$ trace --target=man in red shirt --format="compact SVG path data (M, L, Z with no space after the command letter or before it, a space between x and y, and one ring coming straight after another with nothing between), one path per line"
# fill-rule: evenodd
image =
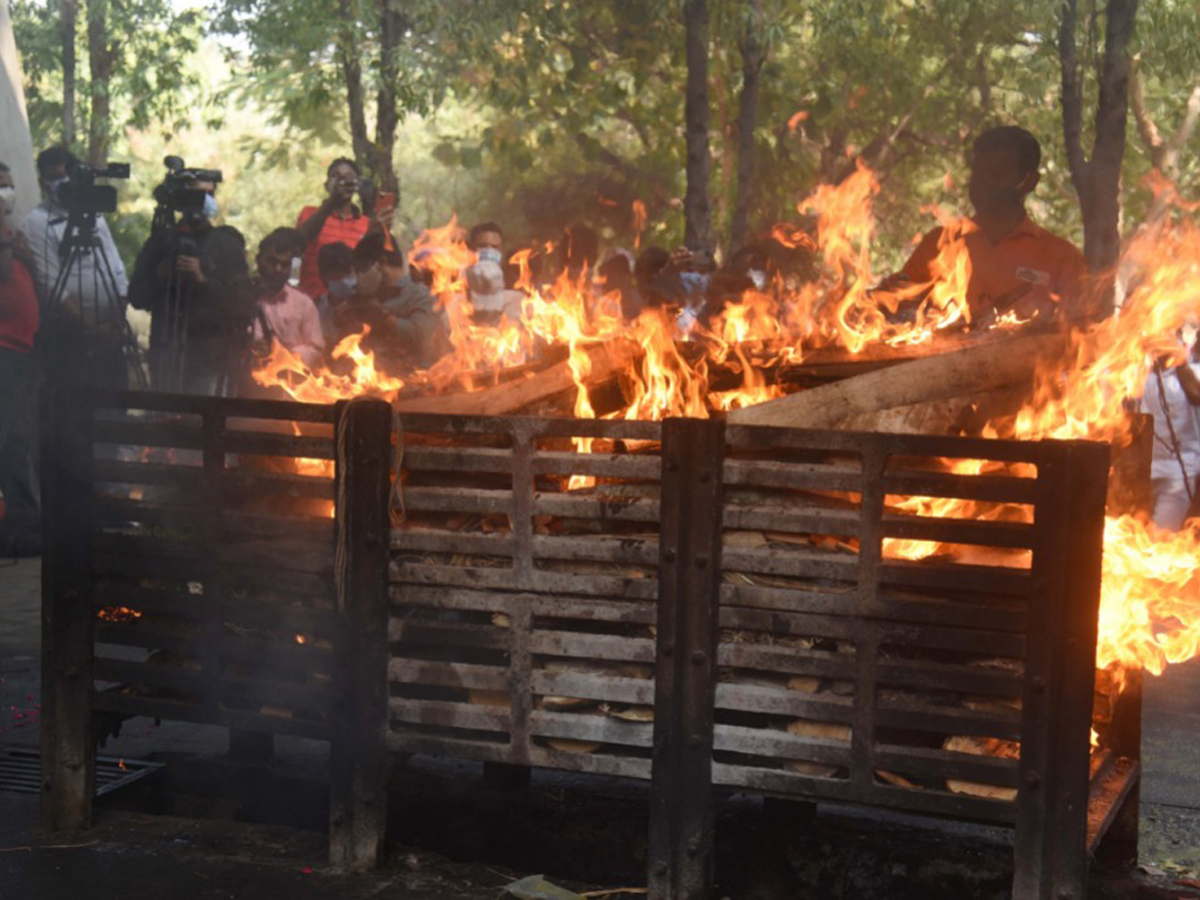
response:
M35 556L41 553L39 504L33 482L32 458L30 453L31 399L36 390L32 353L34 338L38 328L38 305L34 280L27 261L28 257L18 235L9 225L14 197L12 176L8 166L0 162L0 492L3 496L4 514L0 522L0 556Z
M321 247L338 241L354 248L367 233L383 232L390 248L391 242L384 223L375 214L376 191L372 183L361 179L357 164L350 159L338 158L328 168L325 186L328 196L319 207L307 206L301 211L296 225L307 244L301 263L299 288L314 299L324 291L318 270L317 257ZM362 209L353 203L353 197L357 192L362 202Z
M964 249L971 264L966 293L971 328L989 325L998 316L1011 311L1021 319L1077 321L1087 317L1086 263L1082 253L1070 242L1035 224L1026 213L1025 202L1039 182L1040 146L1034 135L1017 126L1002 126L982 131L973 144L969 195L975 215L947 228L938 227L926 234L899 274L888 279L882 287L904 293L917 290L938 280L936 261L940 254L944 263Z

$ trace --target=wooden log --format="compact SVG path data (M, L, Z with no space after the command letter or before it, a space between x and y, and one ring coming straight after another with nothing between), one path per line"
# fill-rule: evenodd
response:
M817 428L833 428L854 417L904 406L990 391L1002 387L1029 382L1038 362L1061 355L1068 345L1069 336L1062 334L1040 334L992 341L954 352L915 360L732 412L728 416L729 421L738 424Z
M473 392L425 396L398 400L394 407L401 412L476 415L501 415L511 413L571 389L576 384L570 360L558 363L528 378ZM636 356L636 346L629 342L615 342L585 348L591 367L585 379L590 385L599 382L626 368Z
M93 727L94 615L89 557L91 550L92 502L92 410L81 391L52 383L43 394L41 449L41 488L45 550L42 559L42 640L41 695L43 710L41 729L42 773L41 814L43 829L49 833L90 827L95 789L95 751Z
M337 615L333 685L342 702L335 704L331 718L329 859L335 868L362 871L375 867L383 852L387 815L388 755L386 741L388 726L388 685L387 502L390 468L391 411L380 401L358 399L341 406L337 442L339 493L337 562Z
M1029 397L1029 385L1004 387L983 393L971 394L885 409L853 416L842 421L837 427L845 430L882 432L900 434L977 434L984 423L1013 414Z

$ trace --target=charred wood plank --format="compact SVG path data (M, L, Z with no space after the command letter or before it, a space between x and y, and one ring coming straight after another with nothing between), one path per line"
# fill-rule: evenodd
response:
M41 449L42 532L45 546L42 561L42 649L41 696L43 705L41 726L42 774L41 818L44 830L54 832L90 827L95 786L95 749L93 737L93 627L95 622L88 561L91 550L92 413L82 392L52 383L43 393Z
M333 866L361 872L380 863L385 838L390 757L386 748L388 701L388 551L392 410L384 401L354 400L339 406L337 427L338 537L336 557L337 583L337 619L332 687L342 701L334 705L331 718L330 793L330 859Z

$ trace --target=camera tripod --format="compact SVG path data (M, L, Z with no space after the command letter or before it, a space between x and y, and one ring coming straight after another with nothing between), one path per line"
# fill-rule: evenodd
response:
M111 321L116 325L125 369L133 371L137 387L146 390L149 386L139 346L120 303L120 295L115 276L96 229L96 213L70 211L62 240L59 247L60 268L47 303L49 313L46 331L51 340L59 327L64 303L70 286L72 272L77 272L78 294L83 295L83 260L90 255L96 262L92 277L94 328L97 332L103 321ZM88 331L82 297L79 298L82 329ZM102 315L102 305L106 307L106 316Z

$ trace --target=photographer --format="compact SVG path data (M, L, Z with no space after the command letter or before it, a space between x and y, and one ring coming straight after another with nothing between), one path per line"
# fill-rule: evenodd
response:
M224 282L249 278L244 259L230 271L216 261L231 255L209 252L208 243L217 230L212 221L218 210L215 194L219 173L183 169L181 159L175 165L169 157L167 177L155 192L158 206L150 235L138 254L129 290L129 299L134 308L151 312L150 359L151 381L156 390L179 390L184 388L184 368L187 362L187 339L193 308L213 297L220 299Z
M301 266L299 288L314 299L322 293L323 287L318 271L317 256L323 246L339 241L354 248L367 233L379 233L384 237L386 249L394 249L383 215L376 216L377 192L372 182L362 179L357 164L350 159L338 158L328 167L325 188L328 196L319 207L306 206L298 216L297 226L306 244ZM356 192L362 202L361 208L352 202Z
M247 333L255 313L255 298L247 263L244 237L235 228L212 224L219 209L214 195L222 174L216 170L186 169L181 158L167 157L168 175L154 193L158 204L151 234L139 253L130 287L130 303L152 313L150 357L152 381L156 389L224 396L237 386L233 383L246 362L249 351Z
M127 373L121 345L125 323L126 272L105 219L97 214L86 217L94 223L94 244L73 256L67 269L66 236L73 222L73 191L81 192L74 201L82 205L91 186L82 179L76 184L71 173L91 172L63 147L56 146L41 151L36 162L44 201L27 215L19 227L31 253L38 296L43 308L48 351L56 362L52 369L68 379L120 390L127 386ZM57 285L60 296L53 296Z

